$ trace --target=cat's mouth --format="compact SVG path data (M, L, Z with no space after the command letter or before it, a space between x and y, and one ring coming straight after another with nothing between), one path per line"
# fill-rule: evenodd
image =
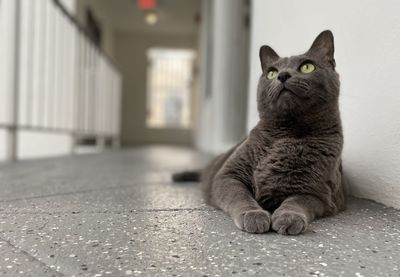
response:
M291 90L285 87L283 87L280 91L280 93L285 93L286 92L294 94L295 93Z
M282 95L286 94L290 94L296 96L298 98L305 98L304 95L301 94L292 88L293 87L292 85L289 89L288 85L284 84L282 84L282 86L280 90L279 91L279 98Z
M279 92L279 96L283 95L281 94L285 94L287 93L292 94L296 96L298 95L292 90L288 88L284 85L282 85L282 87Z

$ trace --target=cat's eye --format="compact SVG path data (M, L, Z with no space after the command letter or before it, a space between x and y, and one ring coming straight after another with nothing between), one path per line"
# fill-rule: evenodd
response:
M315 66L311 63L309 62L307 62L302 65L301 64L300 71L303 73L307 74L313 72L315 70Z
M277 77L278 73L279 72L275 69L272 69L268 71L266 76L267 78L267 79L271 80Z

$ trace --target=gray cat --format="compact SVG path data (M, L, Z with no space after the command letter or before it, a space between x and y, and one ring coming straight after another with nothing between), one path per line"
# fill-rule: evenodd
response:
M343 138L338 102L340 82L335 69L333 34L329 31L324 31L317 37L309 50L304 55L280 58L270 46L262 46L260 50L262 73L258 86L257 102L260 120L245 140L226 153L216 157L201 174L204 194L207 202L230 215L239 229L252 233L264 233L272 229L283 235L296 235L304 232L314 218L336 214L345 208L346 198L341 169L341 157ZM193 181L199 179L201 173L193 172L174 173L173 180L178 181Z

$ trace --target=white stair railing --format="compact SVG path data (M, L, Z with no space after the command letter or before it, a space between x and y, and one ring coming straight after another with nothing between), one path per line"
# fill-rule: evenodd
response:
M114 144L118 144L120 129L121 75L112 63L88 38L72 17L68 13L57 1L49 0L34 1L30 0L0 0L0 128L6 129L8 134L8 159L13 160L17 159L17 136L19 130L30 130L46 132L57 132L66 133L76 138L89 136L101 140L111 140Z

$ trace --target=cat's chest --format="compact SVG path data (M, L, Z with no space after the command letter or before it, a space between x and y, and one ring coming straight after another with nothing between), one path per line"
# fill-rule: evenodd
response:
M297 172L308 166L309 160L310 150L309 146L302 141L296 140L282 140L275 143L266 149L263 155L258 162L253 173L255 191L268 190L273 191L277 191L280 185L279 178L287 178L288 176L292 176Z
M305 146L301 142L289 141L285 140L274 144L265 149L256 166L253 173L253 190L255 198L264 209L269 210L273 210L278 207L283 200L288 196L288 190L287 177L293 175L293 173L301 168L302 159L305 151ZM283 179L285 179L285 185L281 184Z
M274 143L267 147L265 147L257 162L253 176L264 175L269 172L274 174L274 170L292 170L299 166L302 162L306 158L309 151L309 147L306 143L301 140L293 140L290 139L286 140L281 140Z

